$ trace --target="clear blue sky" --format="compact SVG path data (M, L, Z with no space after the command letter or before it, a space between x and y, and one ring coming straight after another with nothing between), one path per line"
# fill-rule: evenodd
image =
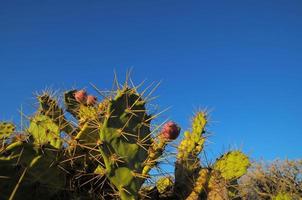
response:
M210 109L212 122L209 127L213 135L208 146L208 153L213 156L231 147L240 147L255 159L294 158L301 158L302 154L302 89L302 1L298 0L208 1L189 1L167 0L149 1L145 0L129 1L103 1L99 0L81 1L76 0L64 1L1 1L0 2L0 66L1 70L0 85L1 97L0 118L5 120L12 119L19 122L18 110L21 104L28 113L32 112L33 92L40 91L48 86L67 89L73 86L84 87L91 82L102 88L111 88L114 68L120 76L124 76L127 68L133 67L133 79L138 83L146 78L149 82L162 80L162 84L155 94L160 96L155 102L163 109L171 105L173 107L162 116L175 120L185 129L189 127L189 118L195 109L206 107Z

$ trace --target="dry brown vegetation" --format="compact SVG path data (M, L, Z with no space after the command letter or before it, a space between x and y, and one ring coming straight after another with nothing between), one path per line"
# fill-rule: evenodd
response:
M243 176L240 180L239 186L239 190L241 194L242 199L247 200L257 200L261 199L266 200L275 199L302 200L302 159L298 160L276 160L270 163L264 162L260 162L254 163L247 174Z

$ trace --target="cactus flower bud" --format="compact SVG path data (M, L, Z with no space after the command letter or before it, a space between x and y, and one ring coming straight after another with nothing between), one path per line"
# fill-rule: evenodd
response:
M80 90L76 92L75 91L74 96L76 101L80 103L85 103L87 99L87 92L84 90Z
M94 105L95 105L95 104L97 100L98 99L94 96L90 95L87 96L87 102L86 100L87 105L91 106Z
M177 138L180 132L180 128L177 124L172 121L165 123L162 128L161 133L162 137L169 140L173 140Z

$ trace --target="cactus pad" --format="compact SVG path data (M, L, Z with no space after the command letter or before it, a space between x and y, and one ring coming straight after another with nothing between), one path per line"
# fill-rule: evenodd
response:
M273 196L272 200L293 200L293 199L290 194L286 193L280 193L282 192L278 193L274 198Z
M62 142L60 136L60 130L57 124L56 124L48 117L44 115L35 115L31 120L30 125L28 129L28 131L33 137L36 144L41 145L49 144L53 146L53 147L60 148L62 144Z
M229 180L237 179L239 178L246 173L249 166L250 166L250 162L247 156L241 152L239 151L230 151L222 156L222 157L218 159L214 165L214 169L219 171L224 179Z
M47 116L55 122L60 129L66 133L71 135L75 128L66 120L63 110L60 108L56 100L52 98L51 98L49 94L44 94L40 96L38 96L39 104L40 102L39 114L41 114Z
M137 93L133 89L125 88L118 92L115 98L110 101L106 115L100 131L100 139L102 144L100 150L105 162L107 174L111 182L115 185L119 192L122 199L136 199L138 191L144 181L144 177L141 176L144 161L145 161L148 155L147 150L150 144L150 133L148 117L145 108L145 103Z
M15 125L9 122L0 122L0 139L8 138L15 130Z

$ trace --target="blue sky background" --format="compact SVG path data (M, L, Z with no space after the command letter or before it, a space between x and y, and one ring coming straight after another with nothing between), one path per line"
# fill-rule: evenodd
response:
M29 115L32 111L33 92L42 90L47 87L68 89L74 86L80 87L88 86L88 90L94 92L89 85L90 81L103 89L111 88L114 68L120 77L124 77L127 69L133 67L133 79L137 84L147 78L147 83L154 81L162 81L161 85L154 95L160 96L154 103L158 104L160 109L172 106L170 110L164 113L161 119L169 118L179 123L184 129L189 128L190 118L196 109L207 107L212 111L209 129L213 134L207 147L210 158L230 148L241 148L255 159L263 158L269 160L276 158L301 158L302 120L302 0L282 1L278 0L228 1L187 1L169 0L147 1L103 1L99 0L83 1L15 1L0 1L0 67L1 71L0 84L1 98L0 119L19 121L18 110L21 104Z

